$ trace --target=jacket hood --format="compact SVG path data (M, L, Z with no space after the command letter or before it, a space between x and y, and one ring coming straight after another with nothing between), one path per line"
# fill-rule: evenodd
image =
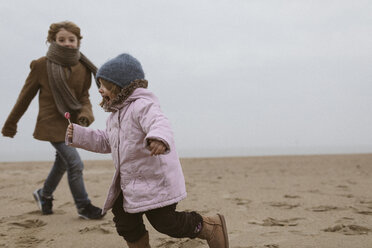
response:
M122 102L110 107L110 110L112 110L107 112L115 112L121 109L132 102L137 101L135 100L142 99L152 101L156 103L158 103L159 102L157 97L149 90L145 88L136 88L130 96Z
M127 87L123 88L119 94L113 100L108 102L104 98L102 101L100 105L107 112L115 112L119 109L120 109L129 103L129 102L134 101L139 98L138 93L136 94L133 93L138 89L146 89L148 85L148 84L147 80L136 80L131 83Z

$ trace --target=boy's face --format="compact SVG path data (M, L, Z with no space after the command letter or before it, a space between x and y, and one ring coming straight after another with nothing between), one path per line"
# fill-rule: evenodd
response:
M78 39L76 35L70 32L63 28L56 34L56 43L59 45L70 48L75 48L75 50L78 46Z
M101 94L102 98L108 102L109 102L117 96L114 94L103 85L105 84L103 84L101 79L98 79L98 80L100 83L99 93Z

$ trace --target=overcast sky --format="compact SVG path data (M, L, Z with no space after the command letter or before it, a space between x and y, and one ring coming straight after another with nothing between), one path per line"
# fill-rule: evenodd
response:
M0 124L3 125L15 102L29 72L29 62L46 54L48 47L45 42L49 25L54 22L69 20L79 25L83 36L81 51L98 66L119 54L125 52L130 53L141 61L151 90L159 97L163 110L170 120L174 131L178 153L182 157L241 156L299 154L353 153L371 153L372 146L372 1L359 1L256 0L187 0L128 1L124 0L86 1L15 0L0 2L1 58ZM0 161L54 160L55 151L49 143L36 140L32 136L38 111L38 100L36 96L29 108L18 124L18 132L14 139L0 137ZM100 98L96 87L93 83L90 92L96 121L90 127L103 129L108 115L98 105ZM83 159L109 159L111 155L100 155L80 150Z

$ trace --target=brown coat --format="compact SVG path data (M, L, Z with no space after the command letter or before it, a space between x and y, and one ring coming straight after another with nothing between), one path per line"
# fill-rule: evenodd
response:
M33 136L37 139L46 141L57 142L64 142L66 130L68 125L68 121L64 117L57 109L49 84L46 65L46 57L42 57L31 62L30 66L31 70L13 108L6 121L2 130L4 136L13 137L17 130L17 123L27 109L35 95L39 92L39 111ZM71 113L71 121L76 123L79 117L83 117L87 118L90 125L94 120L92 106L89 99L89 89L91 85L91 73L86 67L80 63L70 68L71 72L69 77L67 83L72 93L83 106L79 113Z

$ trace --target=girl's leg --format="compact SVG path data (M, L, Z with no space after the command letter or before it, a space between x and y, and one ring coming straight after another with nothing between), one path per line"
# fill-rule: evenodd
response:
M123 196L121 192L113 205L112 212L114 216L113 220L115 224L116 228L118 234L124 238L128 242L135 242L139 240L146 235L147 235L147 231L143 222L143 213L137 213L133 214L125 212L123 208Z
M212 217L203 217L195 212L176 212L176 204L174 204L169 206L157 209L151 210L145 213L149 221L156 230L175 238L181 238L185 237L192 238L196 238L196 237L207 240L209 247L214 248L228 248L229 244L227 230L225 220L223 215L218 214Z
M145 214L151 224L157 231L175 238L181 238L185 237L192 238L196 238L201 230L203 221L202 216L195 212L177 212L176 207L177 203L169 206L148 211Z
M85 188L82 174L83 168L83 164L77 151L76 148L68 146L63 142L52 142L52 144L56 149L60 159L59 161L64 162L67 171L68 179L69 186L74 199L76 205L78 209L84 208L86 206L91 203L86 192Z

